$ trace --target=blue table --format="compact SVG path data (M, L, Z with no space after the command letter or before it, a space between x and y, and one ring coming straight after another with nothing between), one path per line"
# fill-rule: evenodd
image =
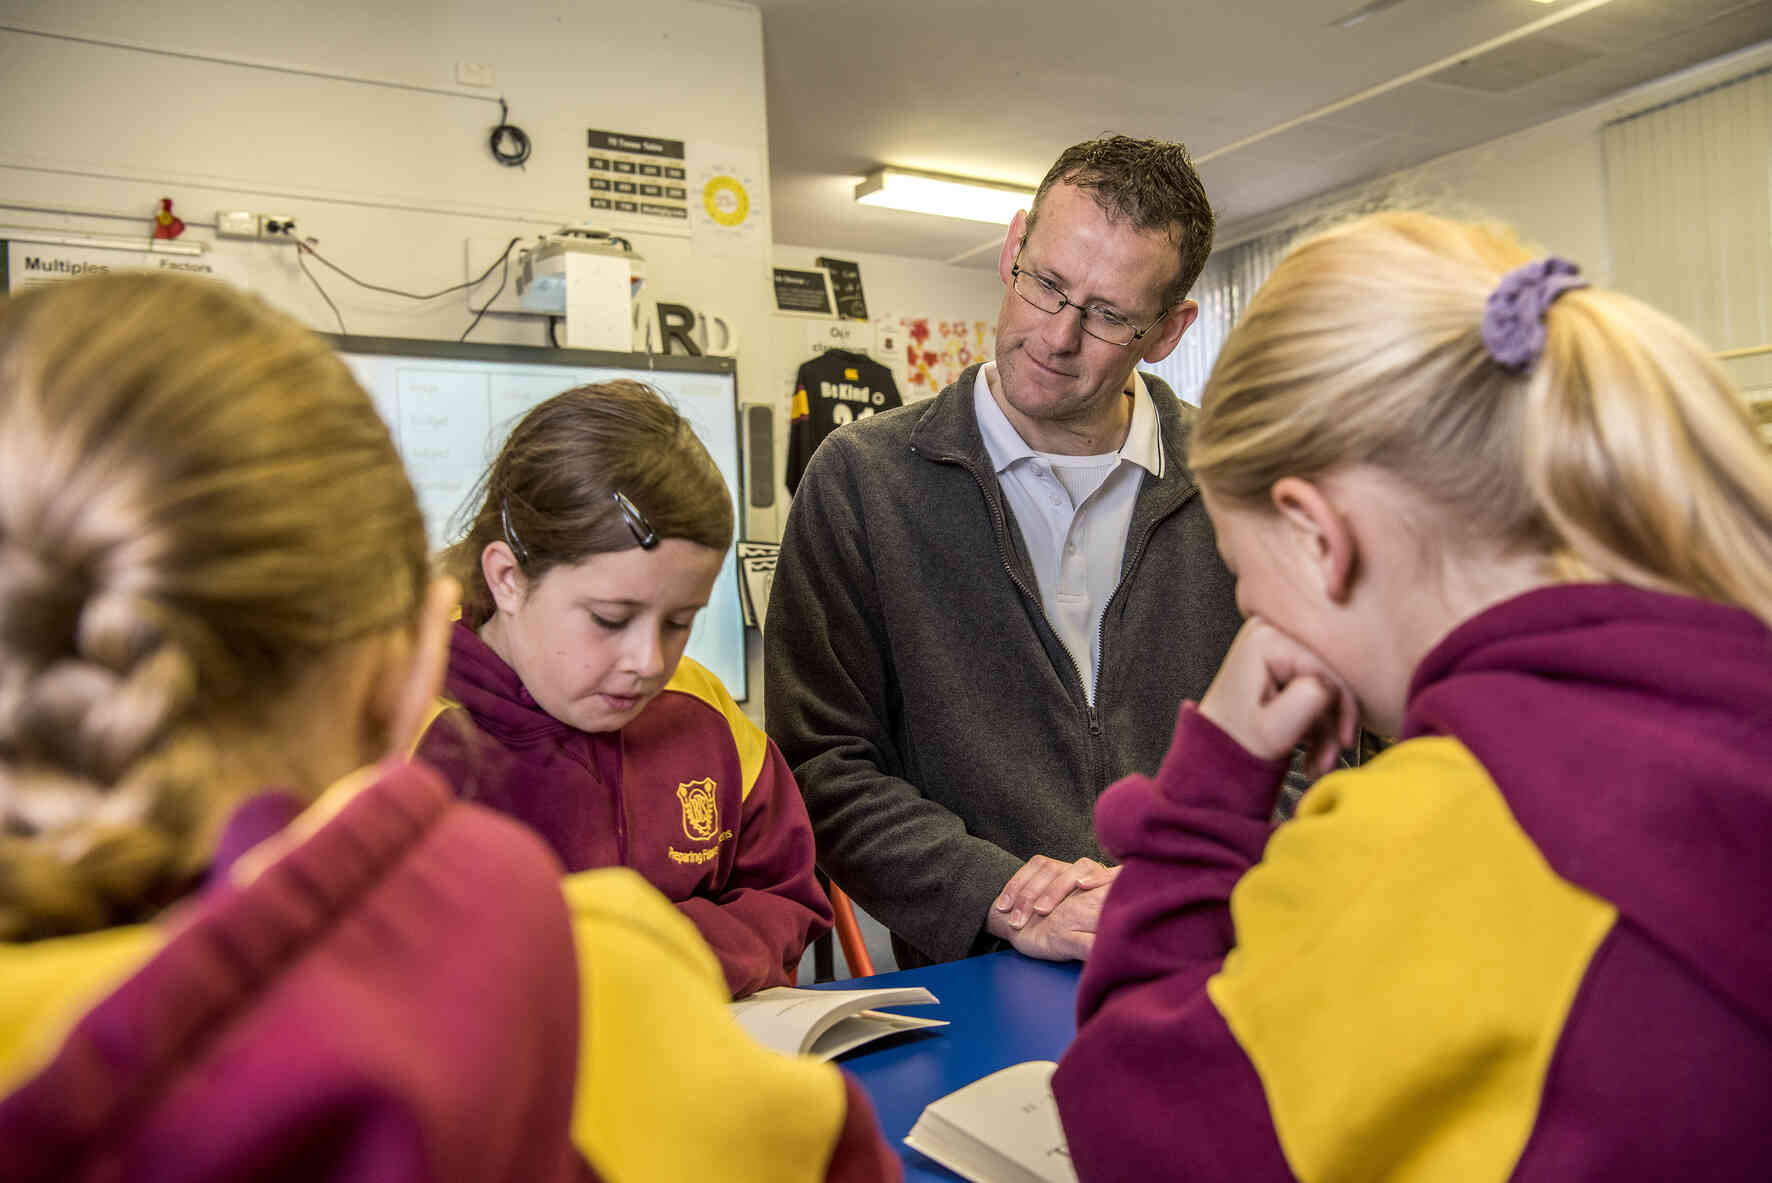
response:
M1009 951L928 967L829 984L836 989L923 985L939 999L939 1005L903 1008L906 1013L949 1020L950 1026L896 1037L887 1044L868 1045L838 1060L866 1089L876 1109L884 1135L900 1154L908 1180L953 1180L958 1177L902 1142L927 1103L994 1071L1025 1060L1056 1060L1075 1035L1074 1006L1082 964L1039 961Z

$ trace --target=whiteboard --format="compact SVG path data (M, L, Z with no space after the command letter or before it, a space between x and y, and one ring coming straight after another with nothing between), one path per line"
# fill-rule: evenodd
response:
M517 421L533 406L567 389L584 384L625 378L653 385L684 416L708 450L733 496L735 534L742 537L742 507L734 491L744 488L740 466L738 403L733 360L728 358L688 358L537 347L330 335L332 343L388 423L417 494L433 550L445 546L475 507L463 505ZM708 605L698 616L685 653L713 672L739 702L748 698L744 627L735 554L730 549Z

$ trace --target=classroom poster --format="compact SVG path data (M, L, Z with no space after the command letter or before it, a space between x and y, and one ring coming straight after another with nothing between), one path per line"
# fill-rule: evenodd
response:
M597 228L686 237L691 233L687 157L684 141L643 134L592 129L587 131L588 222Z
M691 218L697 251L725 257L761 257L766 246L762 229L767 201L760 155L755 150L699 143L691 145L689 160Z
M899 322L903 350L892 354L904 364L900 387L906 403L933 396L958 379L962 371L971 364L990 360L994 355L996 325L982 320L947 320L924 317L900 317Z
M243 260L209 251L176 254L144 245L77 245L12 239L0 244L0 290L15 293L88 274L100 274L117 270L164 270L221 278L241 288L248 288L247 270Z

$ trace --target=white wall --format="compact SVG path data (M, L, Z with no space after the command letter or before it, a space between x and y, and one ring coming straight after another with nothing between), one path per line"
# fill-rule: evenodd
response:
M767 142L761 22L755 7L718 0L597 1L542 6L492 5L466 0L189 1L173 10L104 0L0 0L0 79L0 238L28 229L146 238L158 199L169 195L187 223L210 222L219 208L293 215L321 253L367 281L426 292L464 280L468 241L538 234L587 218L586 128L634 132L739 150L754 159L762 215L753 239L712 249L701 239L632 234L647 262L648 298L722 309L740 321L739 397L774 397L769 350L769 244ZM421 303L365 292L310 262L356 334L455 339L471 320L464 294ZM240 261L250 286L316 328L335 332L337 323L285 244L215 239L212 231L192 224L181 242L213 242L217 253ZM534 146L522 169L498 166L485 147L502 95ZM492 315L475 330L473 340L544 344L546 320ZM455 81L458 61L492 66L497 86L477 91ZM760 671L753 662L751 710L761 718ZM138 215L132 222L55 210Z
M176 26L151 6L9 0L7 25L148 47L148 52L8 32L0 33L0 75L8 80L0 117L0 202L142 214L142 226L163 194L189 222L208 221L220 207L293 214L322 253L363 278L408 290L432 290L464 279L467 240L531 235L586 218L585 129L593 127L732 146L754 152L767 194L767 148L760 16L755 8L712 0L499 7L458 0L321 1L299 5L201 0L180 6ZM750 258L722 257L684 238L641 235L633 240L648 262L649 296L697 305L713 301L747 319L764 314L769 233L766 204ZM317 268L353 333L453 339L470 320L461 294L423 305L369 293ZM245 259L252 286L318 328L336 330L334 317L297 268L289 246L226 241L217 250ZM535 145L522 169L499 167L485 148L500 94ZM0 224L133 234L127 223L0 209ZM740 391L764 384L765 321L741 326ZM476 340L544 343L545 321L492 316L473 334ZM458 60L493 66L497 87L478 91L455 83ZM354 82L199 59L205 56L358 77ZM447 94L422 93L373 83L435 88ZM193 227L184 241L211 239L211 231Z

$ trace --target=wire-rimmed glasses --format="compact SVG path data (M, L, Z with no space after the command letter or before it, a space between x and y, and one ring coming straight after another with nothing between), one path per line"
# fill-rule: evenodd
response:
M1167 315L1167 309L1142 329L1118 314L1101 306L1077 304L1055 284L1041 276L1023 269L1017 263L1012 268L1013 287L1017 295L1030 305L1047 314L1059 314L1066 306L1078 309L1083 332L1114 346L1123 347L1141 339Z

